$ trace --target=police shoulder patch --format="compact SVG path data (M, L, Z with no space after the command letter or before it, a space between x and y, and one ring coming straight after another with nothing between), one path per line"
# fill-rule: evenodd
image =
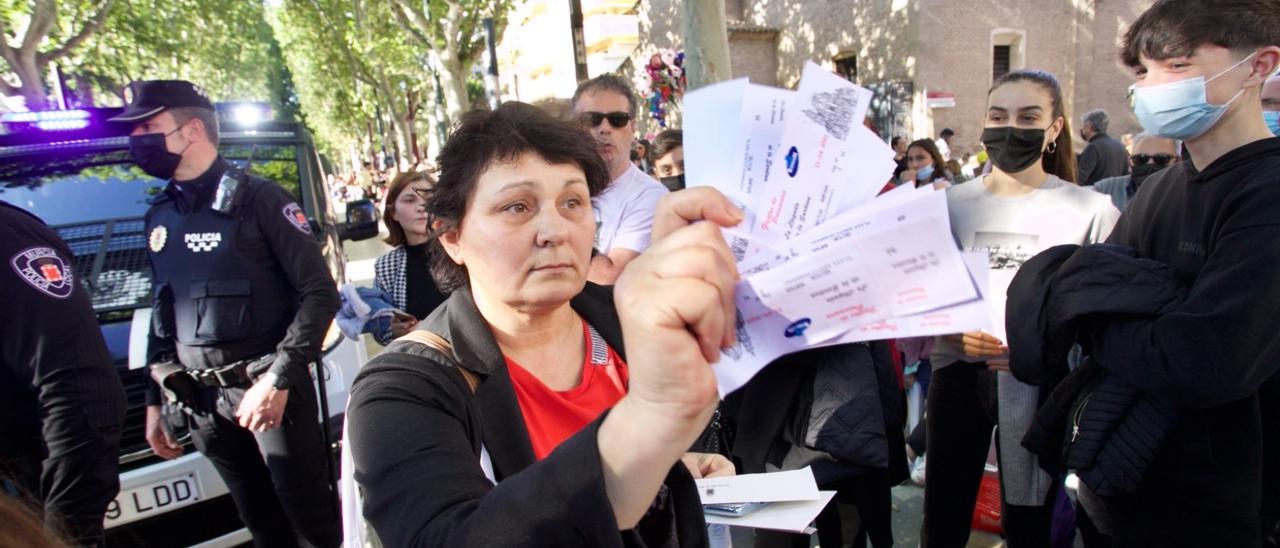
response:
M295 202L291 202L284 206L282 212L285 218L299 231L309 235L313 233L304 211Z
M19 277L38 290L52 297L63 299L70 297L74 290L74 277L70 266L53 248L40 246L26 249L13 256L10 261L11 266Z

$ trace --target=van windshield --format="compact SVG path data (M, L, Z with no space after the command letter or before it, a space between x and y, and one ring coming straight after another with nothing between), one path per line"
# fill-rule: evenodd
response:
M166 182L147 175L131 162L127 148L110 150L60 150L0 163L0 199L34 213L57 231L74 253L74 269L91 293L95 310L101 312L150 306L151 275L146 256L147 237L143 220L151 199L163 191ZM296 147L291 144L229 144L221 147L222 156L242 167L252 157L251 172L269 178L299 197L300 179Z

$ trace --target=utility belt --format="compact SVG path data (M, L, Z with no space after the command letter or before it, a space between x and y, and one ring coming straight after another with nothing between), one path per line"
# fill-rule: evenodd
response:
M248 387L274 363L276 356L275 352L254 358L238 361L221 367L201 369L190 369L175 361L166 361L150 365L150 375L159 387L166 400L188 410L195 410L199 392L203 387L228 388L237 388Z

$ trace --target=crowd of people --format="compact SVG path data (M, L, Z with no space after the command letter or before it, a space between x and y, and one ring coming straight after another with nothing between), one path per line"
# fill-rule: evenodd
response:
M1258 397L1274 367L1264 367L1262 334L1270 323L1260 308L1232 309L1226 301L1198 310L1220 275L1243 284L1244 258L1230 265L1208 260L1231 240L1222 229L1270 226L1264 217L1246 221L1249 202L1222 183L1208 213L1198 201L1167 202L1168 197L1204 193L1223 158L1244 147L1232 178L1265 178L1267 128L1279 129L1280 88L1275 78L1279 36L1261 25L1222 39L1228 14L1257 9L1275 21L1275 9L1246 1L1210 9L1206 3L1160 2L1130 28L1123 56L1137 75L1135 109L1147 132L1117 140L1109 134L1109 115L1098 109L1078 117L1075 133L1056 76L1031 69L1008 73L992 86L984 125L963 129L981 133L981 147L953 158L955 130L945 129L934 139L891 138L898 166L886 190L905 183L945 190L957 245L990 253L993 273L1011 278L1008 341L982 332L812 350L784 357L716 407L705 432L684 449L720 452L742 473L813 466L820 485L838 491L837 502L857 509L855 537L844 537L836 503L816 521L821 544L891 545L889 488L911 476L926 488L922 546L964 546L991 446L998 454L1003 532L1008 546L1062 546L1061 523L1067 518L1088 545L1256 545L1275 536L1275 480L1262 489L1262 421L1276 419ZM594 285L544 305L568 316L557 334L523 308L532 305L515 290L488 288L472 274L464 288L510 299L499 304L452 296L427 330L445 332L462 325L444 318L469 299L496 338L491 364L467 364L466 358L486 360L476 351L428 352L430 361L499 377L521 440L541 448L548 415L572 416L591 389L591 363L553 353L535 347L591 349L596 320L582 311ZM633 142L635 105L624 83L607 76L584 83L573 103L574 120L597 140L611 182L592 194L598 233L585 279L615 285L615 298L630 304L629 265L658 240L652 220L689 191L672 192L658 205L643 196L656 175L671 192L683 188L683 156L678 129ZM1171 293L1158 304L1129 302L1098 291L1072 306L1089 310L1089 320L1067 324L1052 299L1083 299L1068 283L1098 283L1117 291L1150 292L1152 280L1110 279L1134 268L1157 268ZM515 167L528 155L553 158L531 126L540 114L504 108L462 130L521 135L511 151L493 152ZM524 458L494 457L494 471L472 462L502 485L526 476L536 485L561 465L549 463L536 473L530 464L562 455L507 447ZM387 374L374 397L357 394L353 422L380 406L372 400L408 398L407 380ZM572 423L579 436L598 436L612 415L600 412L629 394L620 390ZM441 521L423 518L408 528L446 542L471 515ZM903 388L913 382L927 387L922 421L907 424ZM361 445L400 454L430 440L355 443L357 465L384 457L361 456ZM393 496L365 514L391 531L402 532ZM853 443L849 452L792 434L825 429ZM1201 84L1201 103L1174 101L1172 89L1185 79ZM395 474L362 480L362 486L396 485L395 495L411 477ZM813 397L834 382L856 397L824 402ZM471 208L437 212L429 199L422 204L429 217L465 220ZM757 545L805 544L805 539L758 532ZM1148 407L1177 410L1178 421L1148 423ZM472 264L449 237L441 237L451 264ZM866 420L857 428L814 419L834 413ZM1209 327L1212 309L1228 315L1239 330ZM588 527L589 514L562 515L562 527ZM555 201L550 191L527 217L531 223ZM1189 25L1177 10L1201 9L1202 25ZM441 164L436 189L453 184L450 165ZM490 173L456 166L473 186ZM1134 438L1150 443L1146 454L1124 454ZM1228 415L1233 429L1200 430ZM554 395L528 390L529 373ZM541 515L522 526L540 528L553 516ZM1216 378L1190 385L1195 370ZM612 193L634 208L610 206ZM1092 269L1062 271L1089 259ZM1055 255L1060 263L1042 265L1037 258ZM491 443L472 432L471 446ZM607 446L595 438L607 468ZM1185 77L1188 64L1204 77ZM1116 451L1131 460L1116 465ZM1087 146L1073 151L1077 135Z
M1073 120L1057 76L1034 68L1006 73L989 88L984 118L958 130L980 135L981 148L957 155L953 128L922 139L889 138L898 164L884 191L906 184L945 192L953 237L962 250L988 252L990 276L1008 285L1003 327L987 332L831 346L785 355L721 402L713 371L723 350L736 344L734 256L720 232L743 221L744 213L711 187L685 187L682 134L674 129L637 141L638 100L626 79L606 74L579 84L567 120L521 102L465 113L428 171L391 172L376 192L391 247L376 263L374 285L401 314L378 337L387 347L364 366L352 387L345 428L363 523L345 523L346 538L397 546L495 545L708 546L727 539L709 534L694 478L811 468L820 487L838 494L814 522L820 546L892 546L892 487L912 479L925 487L921 547L966 546L987 465L997 465L1001 530L1009 547L1108 546L1276 546L1280 539L1280 325L1272 307L1280 300L1280 185L1280 7L1271 0L1158 0L1126 29L1119 56L1134 72L1133 109L1145 131L1126 142L1110 137L1108 113L1095 109ZM147 172L173 181L147 217L157 294L150 404L176 394L172 365L219 372L185 402L198 449L213 459L258 545L337 546L342 523L322 507L315 428L315 404L304 369L341 302L307 227L290 220L288 198L267 181L243 179L254 192L235 216L220 211L213 194L228 167L216 154L216 125L189 111L208 102L169 88L137 96L121 119L134 124L135 160ZM243 275L246 287L218 286L219 294L281 300L250 325L201 325L212 289L196 269ZM254 254L180 259L164 244L163 227L238 230ZM3 359L27 374L49 368L6 335ZM150 408L147 439L161 458L181 454ZM810 536L759 530L755 546L811 546ZM918 421L908 419L907 393L917 383L925 397ZM102 532L81 519L79 533L90 543ZM30 289L16 277L5 293ZM335 193L362 186L344 178Z

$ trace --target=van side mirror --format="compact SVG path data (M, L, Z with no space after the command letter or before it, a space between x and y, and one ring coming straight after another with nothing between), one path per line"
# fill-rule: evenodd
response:
M341 239L346 240L359 241L369 239L378 235L377 216L376 204L368 198L347 203L346 222L342 224L340 232Z

